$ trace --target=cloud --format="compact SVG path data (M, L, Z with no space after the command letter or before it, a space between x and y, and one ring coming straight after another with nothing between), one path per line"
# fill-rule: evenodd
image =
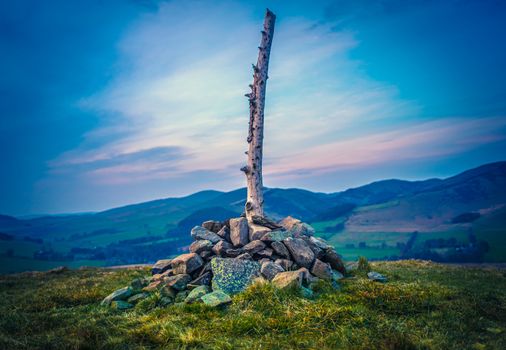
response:
M248 108L247 101L243 96L252 80L250 64L256 60L261 18L249 8L226 2L219 5L189 1L163 3L155 13L147 14L131 26L119 43L118 73L103 90L80 101L80 108L98 113L102 118L99 127L87 134L80 146L62 155L50 163L53 173L71 167L84 173L91 182L114 184L136 183L167 179L179 181L186 176L207 174L207 184L239 184L243 179L238 169L245 160ZM365 74L361 63L350 58L351 51L360 44L352 31L335 31L335 22L321 23L299 17L287 18L279 17L274 37L267 93L265 128L265 174L274 178L314 176L343 167L365 167L384 162L442 156L465 151L481 143L500 137L495 130L505 127L501 119L490 118L475 122L464 118L449 118L433 121L419 118L420 105L401 99L395 86L373 80Z

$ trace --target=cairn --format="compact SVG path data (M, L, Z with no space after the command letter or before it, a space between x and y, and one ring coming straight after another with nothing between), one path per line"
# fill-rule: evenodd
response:
M254 216L249 224L245 217L233 218L224 222L207 221L191 230L191 235L194 241L189 247L189 253L183 254L172 259L161 260L152 266L152 277L145 279L136 279L128 286L114 292L105 298L101 304L120 309L127 309L154 293L160 293L160 306L181 302L189 303L201 302L214 307L232 302L230 296L242 291L254 282L269 281L278 288L300 288L304 295L312 296L312 288L319 279L330 281L336 289L340 287L337 281L343 277L345 267L342 259L333 248L321 238L314 237L314 228L290 216L278 223L264 218Z

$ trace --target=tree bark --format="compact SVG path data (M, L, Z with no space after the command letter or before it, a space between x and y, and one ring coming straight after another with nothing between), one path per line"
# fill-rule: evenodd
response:
M276 16L267 8L264 23L264 28L261 33L262 35L257 64L253 66L253 84L250 85L251 93L245 95L249 98L250 113L249 130L247 141L249 145L247 153L247 165L241 169L245 174L247 179L247 198L245 208L246 216L251 223L253 216L264 217L263 205L264 201L263 196L262 166L263 148L264 110L266 86L268 75L268 66Z

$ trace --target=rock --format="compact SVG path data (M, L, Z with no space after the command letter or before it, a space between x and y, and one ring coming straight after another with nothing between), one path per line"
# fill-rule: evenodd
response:
M243 246L248 243L249 239L249 233L248 222L246 218L241 217L239 218L230 219L230 239L233 245L237 247Z
M228 227L227 226L223 226L217 233L217 235L221 237L223 239L227 241L230 241L230 231Z
M111 304L111 308L119 310L124 310L132 308L135 306L125 301L117 300L119 301L113 301Z
M141 291L146 285L147 287L147 280L146 280L142 278L135 278L130 284L133 294L134 293Z
M204 251L210 251L213 247L213 243L209 240L199 240L195 241L190 245L189 250L192 253L196 253L198 254Z
M312 236L308 238L311 242L321 249L324 250L331 248L333 248L322 239L317 237Z
M259 260L258 259L258 263L261 265L267 262L270 262L271 260L267 258L263 258Z
M105 298L103 300L100 305L111 305L112 302L115 301L125 300L131 296L133 292L131 288L129 287L125 287L115 291L109 295Z
M294 263L290 260L286 259L277 259L276 258L275 263L281 266L284 270L284 271L288 271L292 268L293 264Z
M266 262L262 264L261 269L261 273L266 279L271 280L279 273L284 271L284 269L279 265L273 262Z
M290 254L288 250L284 244L280 242L276 241L273 241L271 244L271 248L273 249L275 253L284 258L289 259L290 259Z
M203 222L201 226L206 229L212 232L217 233L225 226L222 222L210 220L208 221Z
M158 260L153 266L151 271L152 273L152 275L159 274L160 274L169 269L170 269L171 265L171 259L165 259L161 260Z
M322 262L321 260L317 259L316 259L311 269L311 273L317 277L327 280L330 280L332 277L332 269L330 265L330 264Z
M228 242L223 240L220 240L212 249L212 250L216 255L220 256L224 256L226 252L227 251L225 250L232 249L233 246Z
M314 235L315 231L311 226L305 223L301 222L301 221L290 216L284 218L280 223L281 226L292 233L294 237L310 236Z
M239 256L240 255L244 253L243 249L241 248L237 248L239 249L227 249L225 252L224 257L234 258Z
M280 225L281 226L287 230L291 230L294 225L302 223L301 221L290 216L288 216L281 220Z
M324 251L324 255L321 260L330 264L332 268L333 269L338 271L344 274L346 271L343 260L339 254L337 254L333 248L329 248Z
M162 307L165 307L173 303L174 299L169 297L161 297L159 301L159 305Z
M172 260L172 263L174 274L190 274L194 271L201 267L204 263L201 257L194 253L189 253L187 254L183 254Z
M308 268L311 268L315 257L313 252L304 240L299 238L288 238L283 241L283 243L288 249L295 262L300 266Z
M160 295L163 297L172 298L170 299L175 299L176 295L177 295L177 291L167 285L164 285L160 290Z
M188 284L195 285L210 285L211 283L212 275L210 271L208 271L206 272L195 279Z
M168 278L165 283L167 287L168 286L178 291L182 291L182 290L186 289L187 285L191 280L191 276L187 274L179 274L177 275L168 277Z
M244 253L240 255L235 258L237 259L252 260L253 259L251 255L248 253Z
M255 254L257 257L262 258L266 258L271 259L273 255L273 250L270 248L266 248L262 250L261 250Z
M303 276L303 272L299 270L296 271L280 272L273 278L272 283L277 287L281 289L294 288L299 288L302 286Z
M69 268L65 266L58 266L58 267L51 269L45 272L48 274L60 274L64 272L69 271Z
M204 228L200 226L195 226L191 231L191 235L194 240L208 240L212 242L214 244L221 240L221 237L215 233Z
M266 248L266 244L259 240L253 240L244 246L243 249L245 251L251 255L253 255Z
M310 289L302 286L300 290L301 294L301 296L305 298L310 299L314 297L314 292Z
M257 240L261 239L264 235L272 231L271 230L271 229L261 226L253 224L249 224L249 237L250 241Z
M279 225L272 220L265 217L260 216L256 215L253 215L252 218L252 222L257 225L265 227L271 229L278 229L282 227L283 226Z
M345 264L345 273L351 273L355 272L358 268L358 262L349 262Z
M199 254L203 260L207 261L208 260L213 256L214 256L213 252L211 251L204 251Z
M335 270L332 270L332 280L337 282L338 281L344 278L344 275L341 273Z
M229 295L220 290L219 290L207 294L201 297L202 302L207 305L209 306L216 307L230 303L232 301Z
M372 271L368 273L367 272L367 277L371 280L384 283L385 282L387 282L387 278L383 275L377 272Z
M191 291L185 299L185 303L192 303L198 301L201 297L210 292L210 288L207 286L203 285L198 287L197 287Z
M292 233L289 232L284 230L275 230L277 231L272 231L264 235L261 239L262 241L267 242L280 242L286 239L286 238L293 237Z
M234 294L243 291L260 272L260 264L253 261L240 259L220 258L216 258L211 261L211 266L213 275L212 284L213 290L221 290L228 294Z
M127 302L131 304L135 304L141 300L142 300L148 297L150 294L146 292L142 292L134 295L129 298L128 298Z
M189 293L188 289L177 293L176 297L173 302L180 303L184 302Z
M150 284L142 289L142 291L148 292L152 292L160 288L164 285L164 282L161 280L157 280L150 283Z
M324 257L325 251L322 249L309 238L313 238L312 237L306 236L302 236L299 238L301 238L305 241L308 246L313 252L315 256L315 258L320 259Z

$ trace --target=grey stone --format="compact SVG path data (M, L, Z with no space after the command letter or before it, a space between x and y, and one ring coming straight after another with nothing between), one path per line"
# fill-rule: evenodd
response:
M223 239L227 241L230 241L230 231L228 227L227 226L223 226L217 233L217 235L221 237Z
M151 271L152 275L158 274L162 273L167 270L170 269L171 265L171 259L162 259L164 260L159 260L152 266L152 270Z
M204 251L209 251L213 248L213 244L211 241L207 240L198 240L196 241L195 241L190 245L189 250L192 253L196 253L198 254Z
M266 248L266 244L259 240L255 240L250 242L243 247L244 251L245 251L250 254L253 255Z
M216 307L230 303L232 301L229 295L224 292L220 290L219 290L207 294L201 297L202 302L207 305L209 306Z
M343 259L341 257L333 248L329 248L324 251L324 255L321 260L330 264L332 268L333 269L338 271L344 274L346 271Z
M191 291L185 299L185 303L193 303L199 300L200 300L201 297L210 292L210 288L206 285L202 285L202 286L197 287Z
M266 258L271 259L273 255L273 250L270 248L265 248L265 249L258 251L255 255L260 258Z
M332 270L332 280L336 281L336 282L344 278L344 275L341 273L335 270Z
M188 289L177 293L176 298L175 297L174 302L179 303L184 302L189 293Z
M377 272L373 271L372 271L368 273L367 274L368 278L371 280L384 283L385 282L387 282L387 278L383 275Z
M166 281L166 286L168 286L176 290L180 291L186 289L187 285L191 280L191 276L187 274L179 274L177 275L168 277Z
M125 300L130 297L133 293L132 289L128 286L117 290L112 293L102 300L101 305L109 305L114 301L118 301Z
M132 308L135 306L125 301L117 300L118 301L113 301L110 306L111 306L111 308L119 310L124 310Z
M221 290L228 294L234 294L242 291L251 283L253 279L259 275L261 265L253 261L240 259L222 258L216 258L211 261L211 266L213 275L212 284L213 290Z
M279 265L286 271L292 270L291 269L293 265L293 263L291 260L285 259L277 259L276 258L275 263Z
M262 264L261 268L261 272L264 277L269 280L272 280L278 273L283 272L284 272L284 269L279 265L273 262L266 262Z
M223 240L220 240L212 249L212 250L216 255L220 256L224 256L226 252L226 250L231 249L232 249L233 246L230 243Z
M195 226L191 231L191 235L193 239L198 240L208 240L210 241L214 244L221 240L221 237L215 233L204 228L200 226Z
M330 264L322 262L321 260L317 259L316 259L311 269L311 273L317 277L327 280L330 280L332 277L332 269L330 265Z
M208 271L203 274L199 276L189 283L189 284L196 285L209 285L211 284L212 274L210 271Z
M134 295L128 298L127 302L131 304L135 304L144 299L148 297L150 294L146 292L142 292Z
M271 232L271 229L261 226L253 224L249 224L249 238L251 241L260 239L268 233Z
M290 259L290 254L288 250L284 244L280 242L276 241L273 241L271 244L271 248L280 256L287 259Z
M190 274L200 268L204 263L202 259L198 254L192 253L184 254L179 256L172 260L173 270L174 274Z
M254 224L265 227L271 229L277 229L282 227L282 226L276 223L271 219L268 218L264 216L253 215L251 219Z
M227 257L234 258L239 256L244 253L243 249L241 248L237 248L239 249L227 249L225 252L224 256Z
M312 251L304 240L299 238L288 238L283 241L283 243L288 249L295 262L300 266L308 268L311 268L315 258L313 251Z
M264 235L261 239L262 241L267 242L280 242L286 239L286 238L293 237L293 234L285 230L275 230L277 231L272 231Z
M280 272L273 278L272 283L277 287L281 289L294 288L298 288L302 287L303 276L303 272L298 270L294 271Z
M207 261L208 260L214 256L213 252L211 251L203 251L200 253L199 254L203 260Z
M242 217L238 218L230 219L230 239L233 245L237 247L243 246L249 242L249 233L248 222L246 218Z
M240 259L251 260L253 259L251 255L248 253L244 253L236 257L236 259Z
M210 231L217 233L224 227L224 224L222 222L210 220L209 221L205 221L201 226Z

